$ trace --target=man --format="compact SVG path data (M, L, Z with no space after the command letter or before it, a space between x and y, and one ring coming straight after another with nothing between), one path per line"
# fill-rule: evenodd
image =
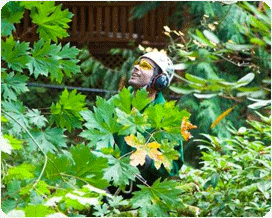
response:
M152 99L153 103L158 104L163 104L165 100L162 94L162 90L169 86L170 82L174 75L173 64L169 57L162 53L158 52L149 52L140 57L135 63L131 73L131 76L128 82L136 90L142 88L146 88L149 94L148 96ZM181 167L183 163L183 150L182 141L180 141L180 145L177 145L175 149L179 151L180 155L180 159L173 161L173 168L169 174L163 166L158 170L155 167L152 159L147 156L146 161L143 167L139 167L142 176L147 182L150 185L160 177L165 178L176 175L178 171ZM116 143L121 151L121 156L122 156L132 151L132 147L131 147L125 143L124 138L116 135L114 138Z

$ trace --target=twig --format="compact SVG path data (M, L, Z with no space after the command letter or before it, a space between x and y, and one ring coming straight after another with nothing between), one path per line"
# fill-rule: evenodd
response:
M42 152L45 157L45 161L41 172L38 178L33 185L33 186L30 191L35 187L40 180L45 170L47 163L48 158L47 156L40 145L37 142L29 131L20 123L12 116L6 112L6 111L2 109L2 112L7 116L17 123L24 131L25 129L25 131L30 137L33 141L38 147Z
M125 154L119 158L118 157L119 160L129 155L135 151L136 150L134 150L130 152Z
M225 57L221 55L217 54L216 55L231 63L239 67L244 67L250 65L250 63L241 63L243 64L238 63L238 64L234 62L229 59L228 59Z

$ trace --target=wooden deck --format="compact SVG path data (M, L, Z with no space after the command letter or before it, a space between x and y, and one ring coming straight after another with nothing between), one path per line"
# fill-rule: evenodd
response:
M146 16L141 19L130 19L130 10L135 6L139 4L137 1L120 1L116 2L100 1L62 1L57 3L61 3L63 7L68 9L74 14L68 30L69 36L61 40L63 42L69 42L80 47L85 45L89 47L92 53L102 54L107 52L111 47L127 47L129 42L134 42L136 45L140 43L150 46L163 47L165 44L166 37L163 33L163 26L167 24L168 17L170 16L170 11L163 7L151 10ZM16 26L20 31L21 35L26 34L25 41L37 41L37 35L32 27L32 25L29 16L29 11L27 11L24 16L23 21Z

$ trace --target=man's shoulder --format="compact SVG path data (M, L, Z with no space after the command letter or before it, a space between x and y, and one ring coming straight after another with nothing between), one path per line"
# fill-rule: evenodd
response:
M155 104L160 104L165 103L165 99L161 91L159 92L158 92L156 97L154 101Z

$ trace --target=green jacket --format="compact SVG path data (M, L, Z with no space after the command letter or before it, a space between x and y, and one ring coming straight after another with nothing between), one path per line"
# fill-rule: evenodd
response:
M175 148L180 154L180 158L178 160L174 160L172 164L172 168L170 173L162 166L157 170L154 165L154 161L153 160L148 168L143 167L144 171L141 171L141 167L140 169L142 177L146 179L148 182L152 183L157 179L160 177L165 178L176 175L183 164L184 160L183 155L183 144L181 139L179 143ZM133 149L131 146L127 145L124 139L124 136L122 136L115 134L114 139L119 148L121 152L121 156L122 156L132 151ZM153 103L158 104L163 104L165 101L164 96L163 98L162 92L158 92L156 97Z

